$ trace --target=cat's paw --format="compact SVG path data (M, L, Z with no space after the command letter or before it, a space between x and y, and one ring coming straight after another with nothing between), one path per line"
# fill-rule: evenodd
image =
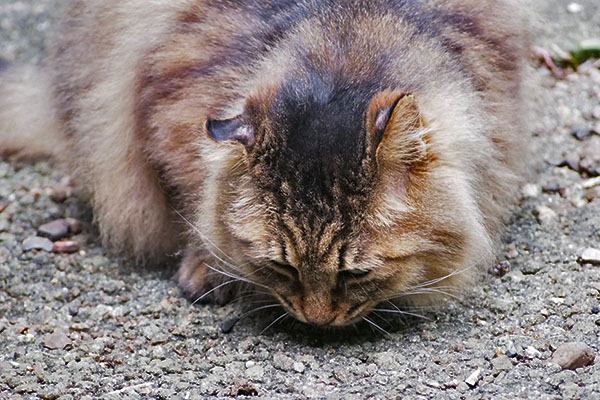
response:
M232 300L234 296L236 283L227 283L229 278L217 272L214 268L208 266L209 261L203 253L197 250L188 248L180 264L177 276L178 284L184 293L191 301L201 303L214 303L222 305Z

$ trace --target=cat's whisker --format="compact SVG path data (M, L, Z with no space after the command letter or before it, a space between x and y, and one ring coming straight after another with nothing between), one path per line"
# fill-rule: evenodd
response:
M439 294L443 296L451 298L458 301L462 301L464 299L458 295L453 294L448 292L447 291L435 288L419 288L421 289L407 291L400 296L399 297L407 296L411 295L428 294Z
M248 276L254 275L255 274L265 269L269 268L269 266L267 265L263 265L263 266L257 269L256 269L247 275Z
M239 280L237 279L233 279L228 281L224 282L217 286L213 288L199 297L193 302L192 303L193 306L209 295L219 289L225 286L229 285L233 283L239 282Z
M370 314L378 318L382 321L389 327L393 327L392 323L385 318L376 311L379 311L374 309L368 314Z
M417 284L411 288L415 288L428 287L436 284L451 278L469 271L475 268L476 268L477 263L476 263L472 265L452 272L444 276L427 281Z
M400 319L405 323L407 322L402 314L402 310L393 302L389 300L386 301L386 302L391 305L394 309L398 311Z
M270 299L266 300L261 300L249 301L244 304L246 305L252 305L263 304L268 303L273 301L273 299ZM271 304L273 304L272 302Z
M381 309L373 309L372 311L402 315L411 316L423 319L430 321L432 321L432 319L423 315L412 312L401 310Z
M241 320L246 317L256 312L263 310L277 307L281 307L281 304L277 303L272 303L272 304L261 306L244 313L240 316L239 315L238 320Z
M388 296L382 299L384 301L389 301L409 296L423 294L439 294L454 299L458 301L462 301L462 298L458 295L449 292L452 291L458 291L458 288L451 286L433 286L435 285L456 276L471 270L477 266L479 262L476 262L469 266L452 272L444 276L420 283L402 290L401 292Z
M237 272L241 272L241 267L248 264L242 264L241 266L237 266L224 260L215 253L210 250L208 250L210 255L212 256L226 267L231 269Z
M271 289L267 286L259 283L243 277L239 276L227 271L223 271L215 268L206 263L204 263L205 266L213 271L221 274L230 278L239 280L240 281L255 285L262 287L266 289Z
M286 312L285 313L278 317L260 332L259 335L261 335L267 331L270 328L282 320L289 316L289 314L290 313Z
M271 300L272 298L272 294L265 291L251 290L253 291L245 291L241 293L239 293L237 297L232 300L232 302L238 302L242 300L251 298L270 297Z
M415 290L406 290L395 294L388 297L382 300L388 301L400 299L406 297L418 295L438 294L445 297L451 298L457 301L461 301L463 300L460 296L447 292L443 290L439 290L435 288L423 288Z
M197 227L182 214L177 210L173 207L173 211L191 228L198 234L202 241L211 246L221 253L225 257L229 259L234 262L233 258L229 256L226 252L221 249L213 242ZM209 250L213 256L216 254Z
M361 318L365 321L370 325L382 333L389 337L392 337L392 335L387 331L374 322L370 319L364 316Z
M373 300L372 297L368 291L362 286L360 282L357 282L358 285L369 300Z

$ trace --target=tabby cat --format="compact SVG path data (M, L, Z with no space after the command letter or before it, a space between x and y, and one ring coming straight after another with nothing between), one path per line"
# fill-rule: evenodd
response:
M524 119L522 86L526 47L523 24L513 0L72 0L57 32L45 66L9 66L0 75L0 147L3 153L50 154L63 161L88 194L105 243L144 262L162 263L169 256L183 249L178 278L182 289L195 298L222 284L222 288L209 294L215 300L224 300L235 280L266 288L294 318L318 326L338 326L356 323L379 303L390 301L410 305L437 302L445 293L470 284L492 260L503 217L514 201L519 178Z

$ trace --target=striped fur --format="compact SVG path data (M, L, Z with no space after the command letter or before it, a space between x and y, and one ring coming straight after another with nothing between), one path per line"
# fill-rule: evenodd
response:
M159 260L188 244L179 277L183 289L196 295L216 284L204 264L217 265L221 257L241 266L229 271L270 287L286 309L300 320L320 325L343 325L355 321L381 299L402 294L423 283L450 275L439 284L453 287L472 281L476 268L491 262L504 215L512 203L518 186L523 132L522 85L526 36L514 0L315 0L311 1L205 0L73 0L59 30L46 73L52 83L53 100L45 104L48 130L89 194L101 232L107 244L145 260ZM206 130L207 120L220 127L242 127L253 134L252 142L214 141ZM12 116L0 114L0 143L5 152L22 150L22 143L13 142ZM402 296L408 303L435 301L435 295ZM0 105L10 88L0 77ZM181 222L180 214L198 229L191 229ZM237 118L234 124L217 123Z

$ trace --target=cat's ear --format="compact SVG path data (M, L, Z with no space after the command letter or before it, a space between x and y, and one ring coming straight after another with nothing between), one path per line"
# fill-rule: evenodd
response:
M397 159L403 157L405 162L409 162L424 151L423 135L426 124L418 105L416 98L411 94L400 93L388 90L379 93L374 97L369 106L367 126L368 146L370 153L379 159L384 154Z
M206 130L210 138L217 142L222 142L231 141L238 142L247 147L251 147L255 141L255 134L253 126L244 121L244 117L241 115L232 119L220 120L215 120L209 119L206 123Z

